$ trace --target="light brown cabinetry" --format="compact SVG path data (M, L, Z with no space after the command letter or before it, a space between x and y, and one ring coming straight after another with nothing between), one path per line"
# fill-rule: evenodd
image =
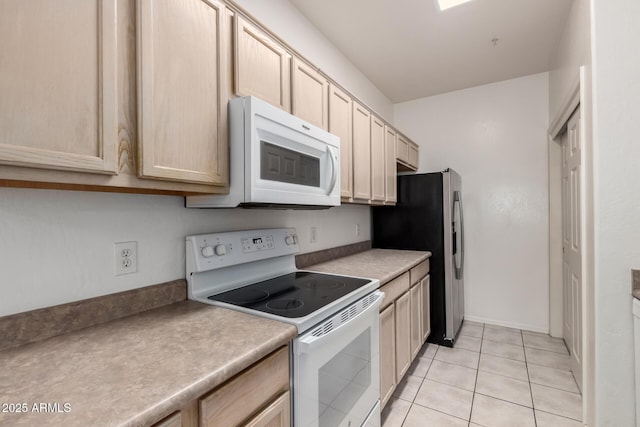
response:
M117 153L118 131L116 111L117 97L116 73L117 43L117 19L116 0L88 0L32 1L7 0L0 2L0 103L0 164L34 168L113 174L117 172Z
M422 288L421 281L419 281L413 285L410 290L410 319L411 317L410 333L411 359L415 358L423 344L422 333Z
M429 260L426 260L388 282L382 285L380 289L385 295L380 307L380 373L381 407L385 405L417 355L430 332L429 287Z
M181 0L174 2L147 0L63 0L56 2L0 1L0 57L20 58L3 65L0 82L0 186L175 194L222 193L227 191L228 169L226 126L226 101L228 74L222 67L229 62L230 34L220 22L225 9L218 0Z
M354 181L353 198L361 201L368 202L371 197L371 113L366 108L356 101L353 101L353 168L353 179Z
M278 43L266 33L240 15L236 13L235 26L234 52L235 66L235 94L241 96L255 96L290 113L291 95L291 78L290 74L291 64L291 56L283 46Z
M217 389L210 394L200 399L199 407L200 411L200 426L211 427L225 425L238 425L263 408L269 405L274 399L287 391L289 386L289 359L288 348L284 347L274 353Z
M140 168L139 173L140 177L209 184L228 185L227 127L227 89L226 38L223 4L215 0L177 0L168 2L153 0L138 0L138 98L139 148Z
M340 163L341 173L340 177L341 187L341 198L348 200L353 196L353 159L352 136L353 127L352 124L353 102L349 95L333 84L329 85L329 119L328 128L329 132L340 138Z
M236 426L240 425L255 427L291 427L290 414L289 371L289 348L285 346L277 350L204 396L191 402L178 412L173 414L153 426L156 427L205 427Z
M399 133L398 132L397 143L397 156L398 170L411 171L416 171L419 165L418 160L419 148L417 144L410 140L405 136Z
M378 117L371 114L371 201L375 203L381 203L385 201L385 176L386 172L385 161L385 123Z
M396 383L399 383L409 367L412 359L411 354L410 325L411 325L410 308L410 293L406 292L395 301L395 313L396 353Z
M380 355L379 359L380 363L380 390L381 406L383 407L390 398L397 384L395 374L395 319L394 304L391 304L380 313Z
M328 129L328 110L329 82L323 75L299 59L294 57L293 61L292 84L292 113L302 119L316 126L326 130Z
M397 201L397 182L396 159L397 133L392 127L386 125L385 128L385 198L385 204L395 204Z
M182 419L181 414L180 412L176 412L163 420L153 425L153 427L182 427Z
M422 342L426 341L431 331L430 312L430 275L428 275L421 280L422 292L422 334L423 332Z
M414 168L416 170L418 169L419 165L418 155L419 153L418 145L412 142L410 142L408 149L408 163L410 168Z

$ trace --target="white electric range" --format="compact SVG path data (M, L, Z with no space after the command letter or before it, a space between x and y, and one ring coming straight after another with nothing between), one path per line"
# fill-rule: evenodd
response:
M295 265L295 255L299 250L297 233L293 228L276 229L248 230L188 236L186 240L186 270L189 299L293 324L297 327L299 335L294 339L291 348L292 419L294 427L352 427L364 425L374 427L380 426L379 389L379 307L383 294L378 290L379 280L298 270Z

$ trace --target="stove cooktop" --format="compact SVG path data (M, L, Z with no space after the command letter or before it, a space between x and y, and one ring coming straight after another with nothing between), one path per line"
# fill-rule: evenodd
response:
M299 271L222 293L209 296L208 299L288 318L295 318L304 317L325 306L370 283L369 279L339 276L303 271Z

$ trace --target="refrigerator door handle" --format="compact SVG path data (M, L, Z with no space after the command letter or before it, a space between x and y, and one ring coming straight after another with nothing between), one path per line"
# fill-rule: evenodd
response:
M464 227L463 210L463 206L461 198L459 191L454 191L454 204L458 202L458 206L460 215L460 242L461 240L460 249L460 265L455 267L455 273L456 279L460 279L463 277L464 257Z

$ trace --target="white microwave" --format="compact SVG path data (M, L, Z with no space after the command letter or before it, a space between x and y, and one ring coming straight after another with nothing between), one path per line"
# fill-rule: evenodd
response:
M187 196L186 207L205 208L252 207L298 208L326 208L340 205L340 179L339 138L257 98L248 96L229 100L230 190L228 195Z

